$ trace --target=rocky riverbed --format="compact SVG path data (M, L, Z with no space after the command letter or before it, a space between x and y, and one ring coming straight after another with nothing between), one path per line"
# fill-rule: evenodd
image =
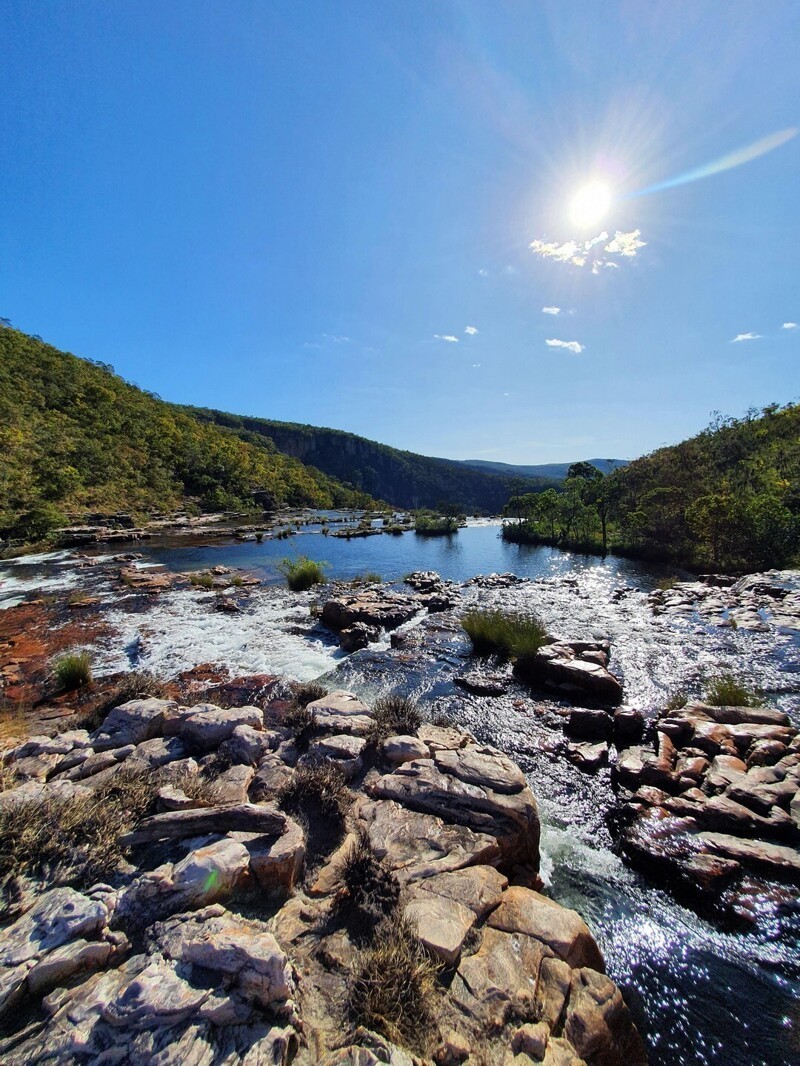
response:
M302 737L284 692L256 707L181 706L167 699L132 700L112 710L98 728L31 738L2 752L10 787L0 794L0 818L35 819L90 800L93 791L113 789L117 776L136 774L153 785L152 805L122 838L126 857L104 883L82 883L80 872L63 867L8 879L0 964L0 1012L5 1027L0 1052L5 1063L100 1061L159 1061L360 1064L462 1063L644 1064L646 1055L619 990L607 976L598 946L581 917L541 894L538 814L535 798L518 766L462 730L420 723L412 733L379 737L375 713L352 694L340 690L306 704ZM419 1017L385 1019L359 1008L354 980L388 937L410 936L435 977ZM321 844L315 780L321 769L336 775L340 824L329 816ZM384 895L366 895L354 872L354 855L371 867ZM350 925L356 908L372 909L372 929ZM303 798L287 814L293 782ZM202 780L209 790L203 799L188 783ZM389 968L372 981L398 979Z
M790 572L662 583L614 579L613 571L599 563L531 580L505 574L447 581L427 571L408 575L408 583L339 582L302 595L258 583L261 573L220 563L192 576L149 565L151 559L61 555L42 564L13 590L19 604L0 613L0 668L7 690L34 731L65 730L107 712L124 671L148 669L167 682L163 694L180 705L263 705L278 699L276 668L303 680L322 675L328 689L350 688L369 705L386 690L417 696L428 718L449 724L515 760L539 800L544 823L540 873L546 889L587 919L657 1063L790 1063L795 1058L792 988L799 987L796 814L800 654L798 638L798 574ZM459 623L461 612L475 606L537 611L552 635L538 677L519 677L505 664L473 658ZM77 694L56 694L48 678L51 657L75 645L92 648L97 679ZM727 670L765 691L762 707L713 707L699 699L709 676ZM354 747L337 743L334 757L346 763ZM685 904L714 923L698 924L678 904ZM736 1038L727 1014L748 1020Z

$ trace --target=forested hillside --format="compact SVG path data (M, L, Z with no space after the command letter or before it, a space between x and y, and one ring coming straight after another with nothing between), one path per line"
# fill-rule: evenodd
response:
M475 470L457 461L431 458L378 443L344 431L235 415L208 409L188 408L199 419L245 432L255 432L274 442L278 449L339 479L346 480L369 494L407 508L436 508L443 504L453 505L466 512L483 511L496 514L502 510L512 492L535 492L556 484L552 479L538 477L523 479Z
M506 539L602 548L604 540L611 549L713 569L751 570L797 563L800 552L800 405L773 406L738 419L718 419L700 434L677 445L661 448L606 477L586 463L572 467L561 496L549 492L536 496L520 496L511 501L507 513L518 519L505 530Z
M365 506L375 501L282 453L264 435L235 432L193 418L187 411L125 382L109 366L80 359L8 327L0 329L0 533L38 534L70 512L85 510L150 512L172 508L193 500L201 509L214 511L252 506L254 489L264 493L277 504L324 506Z

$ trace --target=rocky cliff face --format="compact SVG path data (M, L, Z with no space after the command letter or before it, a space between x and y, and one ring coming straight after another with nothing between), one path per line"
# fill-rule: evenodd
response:
M167 699L134 700L112 710L98 729L35 737L7 748L0 811L4 847L17 846L26 821L104 797L126 796L119 861L102 882L92 882L90 861L35 866L26 855L26 877L6 868L6 922L0 947L0 1056L4 1063L138 1062L352 1064L548 1063L634 1066L647 1060L619 990L605 974L602 956L583 919L541 894L538 807L524 776L512 760L455 728L424 724L407 734L387 735L374 711L349 692L333 692L304 705L277 686L262 707L181 706ZM131 815L132 780L146 798ZM17 845L6 835L16 825Z

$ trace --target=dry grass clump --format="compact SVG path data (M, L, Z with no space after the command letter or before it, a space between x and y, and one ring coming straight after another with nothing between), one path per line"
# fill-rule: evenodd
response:
M25 702L0 697L0 745L4 746L7 741L24 738L30 735L30 727L27 715L32 711L31 705Z
M367 735L367 741L374 744L394 735L415 735L422 724L422 716L414 698L393 694L379 697L373 707L373 722Z
M194 573L189 576L189 582L192 587L201 588L209 591L213 589L214 585L214 580L212 575L203 573Z
M112 873L126 855L119 838L155 808L160 775L147 769L122 766L108 782L87 795L65 800L53 796L16 805L0 811L0 885L7 886L10 881L20 875L40 875L55 883L88 882Z
M72 652L65 654L56 660L53 669L54 678L60 690L65 691L71 691L92 682L92 667L90 654L85 650L84 652Z
M305 829L307 846L306 863L307 873L312 873L316 867L340 842L344 835L346 815L353 798L340 770L329 762L310 766L301 766L294 773L290 781L282 788L277 797L279 806L298 821Z
M331 917L334 922L345 926L351 938L357 943L368 943L372 941L378 926L396 912L400 896L400 886L394 875L376 856L366 833L361 831L346 855L340 871L341 888L336 897Z
M303 707L324 697L328 694L328 690L325 686L318 682L309 682L298 685L294 692L293 703Z
M732 706L749 707L761 705L760 693L745 684L731 672L720 672L709 679L704 690L703 697L706 703L716 706Z
M379 1032L393 1041L424 1053L437 1015L437 980L438 968L420 944L410 923L395 918L384 923L378 930L373 944L361 952L353 966L347 992L345 1011L349 1023Z
M217 806L224 802L223 791L213 777L206 773L186 770L171 779L170 784L182 792L199 807L212 807Z

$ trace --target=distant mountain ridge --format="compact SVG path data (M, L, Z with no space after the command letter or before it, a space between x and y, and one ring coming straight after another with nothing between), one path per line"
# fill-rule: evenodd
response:
M540 476L524 477L522 486L516 485L519 475L472 468L458 461L429 457L398 449L340 430L238 415L205 408L185 407L185 411L201 422L209 422L242 435L256 434L268 438L277 450L359 490L403 508L437 508L442 504L454 505L468 513L476 511L499 513L514 491L533 492L559 486L557 480Z
M462 465L471 468L510 477L541 477L559 480L565 479L572 462L531 465L508 464L499 462L469 459L456 461ZM631 461L626 459L612 459L592 458L583 461L590 463L605 474L627 467Z

